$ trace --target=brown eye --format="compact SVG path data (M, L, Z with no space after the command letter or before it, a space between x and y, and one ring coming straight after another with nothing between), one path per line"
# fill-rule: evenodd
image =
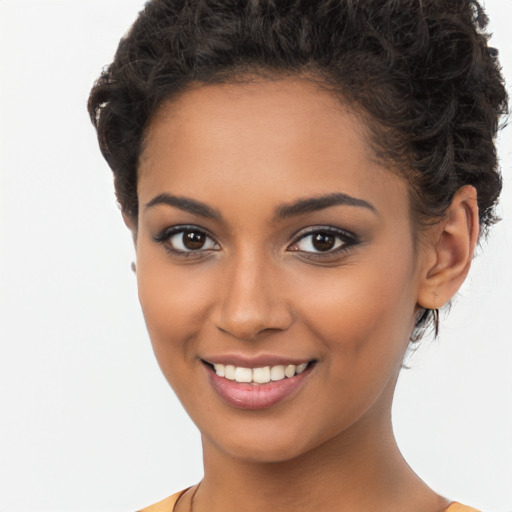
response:
M356 236L344 230L333 228L328 229L322 229L312 230L302 236L287 249L291 251L314 255L326 254L324 256L333 255L358 243L358 240Z
M183 253L193 253L191 252L202 253L208 251L216 251L221 249L214 239L201 229L192 227L183 227L177 226L165 231L154 237L155 241L165 245L167 249L176 254Z
M185 248L189 250L197 250L202 249L205 244L206 240L206 235L203 233L195 231L185 231L183 234L183 239L182 241Z
M336 236L330 233L320 232L312 235L312 244L315 249L322 252L327 251L333 249L336 243Z

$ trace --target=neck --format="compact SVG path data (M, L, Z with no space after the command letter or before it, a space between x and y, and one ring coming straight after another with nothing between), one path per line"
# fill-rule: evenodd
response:
M241 460L221 451L207 439L203 439L205 475L196 497L194 512L233 512L242 510L249 512L272 509L284 512L304 512L314 510L329 512L372 510L409 510L435 512L443 510L448 503L431 491L412 471L401 456L392 431L390 414L389 410L384 418L364 418L349 430L295 459L276 462L264 462Z

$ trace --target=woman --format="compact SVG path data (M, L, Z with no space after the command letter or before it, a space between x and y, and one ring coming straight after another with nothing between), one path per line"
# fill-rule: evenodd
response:
M393 393L406 350L430 326L437 330L437 311L453 297L467 276L476 244L495 219L494 209L501 187L494 143L500 115L506 112L507 100L495 52L487 43L485 15L477 2L457 0L200 1L150 0L91 92L89 109L103 153L113 171L118 200L136 246L139 297L153 347L163 373L202 434L205 475L201 483L144 510L152 511L319 510L327 512L376 510L430 512L471 510L435 493L417 477L402 458L392 433L391 414Z

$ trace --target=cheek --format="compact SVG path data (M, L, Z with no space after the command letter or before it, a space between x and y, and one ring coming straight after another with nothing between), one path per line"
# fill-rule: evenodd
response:
M164 373L168 374L166 366L181 361L190 361L194 354L195 340L205 318L208 314L208 301L211 277L209 272L202 272L200 276L197 269L187 265L177 266L169 264L166 257L153 252L139 249L138 256L137 275L139 298L146 324L155 353Z
M301 315L308 331L316 341L319 351L323 356L322 389L332 390L319 400L320 414L327 414L331 420L325 422L326 428L338 428L339 424L349 425L355 419L362 417L383 393L390 400L396 377L400 370L413 324L415 305L411 276L401 266L396 266L387 273L383 273L386 262L381 265L365 265L363 272L354 267L341 268L336 279L331 276L316 280L315 293L304 294ZM329 430L326 435L333 434Z
M312 280L302 278L301 287L312 291L303 295L301 313L308 327L325 346L327 352L334 356L336 364L341 364L349 370L362 364L379 365L378 360L393 362L393 353L399 360L408 343L414 322L416 301L415 295L412 257L406 256L393 258L387 257L376 258L353 265L347 265L321 275L317 275L312 288Z

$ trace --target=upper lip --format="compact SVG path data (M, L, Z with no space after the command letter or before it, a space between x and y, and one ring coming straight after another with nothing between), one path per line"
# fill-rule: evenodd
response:
M256 356L248 356L240 354L230 354L221 354L202 357L201 358L205 363L216 364L230 365L247 368L259 368L268 366L287 365L295 365L297 366L314 360L310 358L303 358L291 357L280 355L263 354Z

